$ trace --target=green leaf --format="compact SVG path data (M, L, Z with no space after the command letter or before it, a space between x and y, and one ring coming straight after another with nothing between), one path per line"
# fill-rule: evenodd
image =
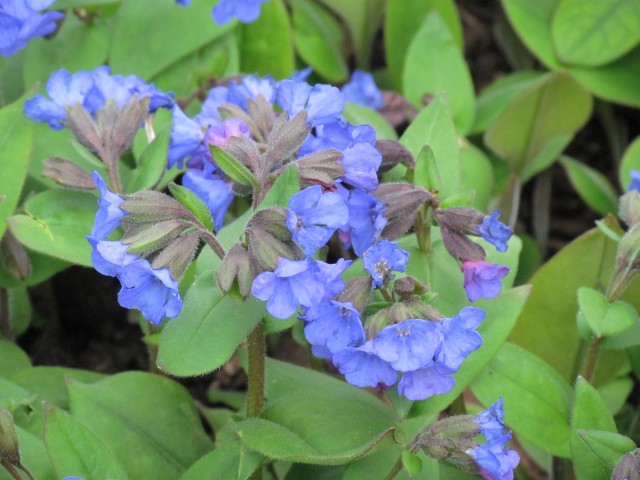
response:
M57 189L42 192L30 198L24 205L26 214L14 215L8 219L9 227L16 238L24 245L32 250L70 262L86 266L91 266L91 248L85 237L91 231L97 209L95 195L87 192Z
M169 374L177 376L191 376L209 373L224 364L232 355L241 343L265 314L264 303L252 297L241 303L222 294L218 291L213 274L198 279L189 289L184 300L184 308L178 317L167 322L161 334L158 358L158 366Z
M13 374L31 367L31 362L28 355L19 347L15 344L4 339L0 339L0 358L2 358L2 362L0 364L0 377L8 378Z
M560 457L569 457L569 406L572 395L572 387L564 378L545 362L517 345L506 342L500 349L478 377L470 384L474 395L486 405L494 403L501 396L505 401L505 421L514 431L534 444Z
M129 173L124 180L125 186L124 191L127 193L134 193L143 190L154 188L161 180L166 170L167 162L167 156L170 134L170 128L163 131L145 148L137 161L137 167Z
M636 48L621 58L609 64L597 68L581 67L568 67L567 69L571 74L575 78L595 95L606 100L636 107L640 106L640 91L635 80L640 74L640 47Z
M440 191L441 189L442 181L433 151L427 144L420 151L416 159L416 164L413 179L414 184L428 190L433 190Z
M462 48L462 28L455 3L451 0L388 0L384 29L385 33L385 49L387 53L387 62L393 82L398 89L403 85L403 71L405 67L407 53L410 45L428 14L434 11L442 18L453 36L455 44L458 48Z
M566 172L572 185L584 201L594 210L602 215L613 214L617 212L618 195L613 187L609 182L606 176L595 169L589 166L565 156L559 160Z
M600 458L578 433L584 430L601 430L608 432L616 433L616 426L613 418L596 390L584 379L580 377L576 381L575 401L572 414L570 444L573 463L577 480L609 480L612 469L605 465Z
M294 0L293 5L293 13L292 17L294 32L294 39L297 51L301 58L317 72L332 83L341 83L347 79L349 72L344 57L343 49L344 41L342 29L333 16L320 5L308 0Z
M154 478L160 480L177 478L198 459L212 449L212 444L203 429L191 396L182 386L167 378L140 372L127 372L112 376L91 385L86 385L73 381L68 384L72 416L98 436L113 452L132 479Z
M632 327L625 331L614 335L603 338L599 346L604 349L624 349L638 345L640 345L640 318L637 318Z
M218 447L213 451L204 456L199 460L180 477L180 480L200 480L206 478L222 478L242 480L249 479L254 471L260 467L262 460L262 456L246 448L238 439L234 441L226 443Z
M461 183L460 192L474 191L475 195L470 205L471 206L481 211L488 211L488 207L492 196L494 185L494 174L491 162L487 156L482 150L471 143L464 141L460 149L461 173Z
M444 198L459 192L460 174L460 166L459 151L448 99L446 94L439 94L422 110L409 126L400 139L400 143L410 151L417 158L423 147L427 144L433 152L437 168L442 182L440 196Z
M634 386L634 381L628 376L624 376L613 380L613 381L599 388L599 392L608 409L612 415L617 415L623 408Z
M417 454L404 450L402 453L402 463L404 468L409 474L414 475L421 473L422 469L422 462L420 458Z
M551 34L551 21L556 8L562 0L538 0L534 2L527 0L502 0L502 5L511 24L524 44L549 68L559 68L560 64L556 57Z
M348 464L344 476L338 477L342 480L355 480L381 478L391 472L397 462L405 452L402 446L394 442L383 442L383 444L375 449L375 452L362 458ZM440 478L449 480L450 477L440 476L440 469L442 464L436 460L429 457L422 453L418 453L415 458L422 463L422 469L419 476L412 475L405 469L401 470L394 478L396 480L409 480L418 478L423 479L435 480Z
M577 65L594 67L608 63L625 54L640 42L640 0L562 0L554 13L551 27L554 43L560 59L564 62Z
M370 125L376 132L376 139L379 140L386 139L393 140L397 140L397 134L395 130L379 112L368 107L367 107L350 102L347 102L343 111L344 118L353 125Z
M147 0L128 0L121 3L116 14L109 55L109 62L114 72L126 74L134 73L145 79L151 78L176 63L186 55L199 49L233 29L232 23L221 27L211 20L211 3L202 1L192 2L189 8L178 8L172 0L156 0L151 9Z
M18 203L23 184L25 179L33 145L34 124L23 115L24 102L22 100L0 108L0 157L3 167L0 171L0 193L6 197L0 203L0 238L2 238L7 226L7 219L14 211Z
M223 149L217 146L210 144L210 149L215 161L219 168L233 180L243 185L247 186L252 185L255 189L259 186L256 178L250 170L233 156Z
M472 127L470 133L473 134L484 132L500 115L508 106L517 95L529 86L541 78L542 73L533 71L519 71L500 78L493 82L482 91L477 100L476 106L477 108L475 119Z
M169 183L169 189L174 198L179 202L200 221L203 226L210 231L213 231L214 227L213 222L209 208L204 203L192 190L174 183Z
M619 182L623 190L627 190L631 181L631 170L640 170L640 137L637 137L626 149L623 155L619 170Z
M462 53L456 44L452 35L447 26L437 12L432 12L426 18L409 46L403 70L403 94L417 107L422 106L425 95L437 95L445 91L450 101L453 118L456 125L461 134L466 134L472 126L475 114L475 97L470 73Z
M31 368L19 371L11 376L11 381L30 391L38 396L37 400L41 402L45 401L55 405L60 408L65 409L69 409L69 399L66 384L67 380L72 380L84 383L94 383L106 377L99 373L90 371L70 368L49 366L37 366Z
M613 470L622 456L631 451L635 450L636 446L633 440L625 436L615 433L596 430L578 430L578 434L581 439L594 456L598 458L602 464L610 470Z
M294 57L292 33L288 14L285 6L281 0L273 0L262 5L259 19L251 24L243 24L239 25L240 41L240 50L241 72L256 73L260 75L271 75L277 79L289 77L293 71L294 65Z
M486 312L486 317L477 330L483 338L482 346L477 350L471 353L458 372L454 376L456 383L452 391L443 395L436 395L424 401L415 402L410 416L431 415L436 415L454 401L477 376L499 350L511 332L530 292L530 286L522 286L503 292L499 297L489 300L482 300L475 304Z
M68 13L54 39L37 38L30 42L26 54L24 66L25 86L29 87L38 81L43 82L47 80L51 73L63 67L71 72L93 69L106 62L112 28L110 19L98 16L90 22L80 20L77 16Z
M274 206L278 206L286 208L289 200L291 196L300 191L300 182L296 166L294 164L287 167L281 175L276 180L273 185L269 190L263 201L259 205L258 210Z
M358 67L364 70L369 70L370 63L374 40L380 26L383 17L385 4L384 0L350 0L346 2L343 0L320 0L336 13L346 25L350 35L350 42L354 47Z
M114 478L126 480L128 477L125 471L109 448L94 434L81 423L62 410L48 405L45 409L45 427L44 438L47 449L47 453L58 477L77 476L84 478Z
M595 334L599 337L618 334L632 327L636 322L638 316L633 307L626 302L618 301L609 304L604 294L592 288L584 287L578 288L578 303L581 313Z
M546 76L520 93L503 112L486 132L484 138L487 145L496 153L508 161L513 172L525 181L549 166L575 133L589 118L592 107L592 97L574 80L564 73L554 73Z

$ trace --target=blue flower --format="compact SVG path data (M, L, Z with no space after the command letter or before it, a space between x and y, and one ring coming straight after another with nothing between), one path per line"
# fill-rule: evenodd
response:
M203 169L188 169L182 179L182 185L194 192L207 206L211 213L214 223L215 230L218 231L222 229L224 225L224 217L234 197L233 191L230 186L221 176L214 173L214 166L211 164L205 164Z
M348 221L349 213L346 203L338 193L330 192L323 193L322 187L318 185L313 185L293 195L288 202L286 225L292 235L294 241L302 248L306 255L313 255L315 251L325 245L337 228L343 225Z
M501 399L486 411L482 412L475 417L475 421L479 424L479 430L485 437L487 442L466 451L476 462L480 470L480 474L487 480L514 480L513 471L519 463L519 455L513 450L506 448L506 443L511 439L511 433L507 431L503 422L503 400Z
M276 95L276 100L279 106L288 114L289 118L293 117L303 110L307 111L306 121L315 126L326 124L338 121L344 108L344 99L342 94L339 89L330 85L323 84L319 84L312 86L303 81L298 81L289 79L284 79L278 85Z
M476 232L485 240L494 246L500 252L505 252L508 247L507 243L512 234L512 232L510 228L498 220L500 214L498 210L494 210L490 216L485 217L480 225L476 228Z
M409 319L400 323L383 328L376 336L373 342L373 347L380 358L387 362L397 371L406 372L420 369L433 364L435 353L439 350L443 338L436 323L431 321L419 319Z
M493 298L499 295L502 288L500 280L507 275L509 271L508 267L490 263L483 260L478 261L466 261L462 263L462 267L464 276L464 287L468 297L469 301L474 302L481 298Z
M325 299L329 299L342 291L345 286L344 282L340 277L341 273L352 263L341 258L336 264L328 264L308 258L301 260L292 260L285 258L279 258L275 272L262 272L254 280L252 287L252 294L257 298L267 302L267 311L276 318L286 319L295 313L299 305L306 307L313 307Z
M233 82L229 84L229 90L228 101L245 109L247 108L247 100L252 99L256 99L261 95L267 102L271 104L275 101L276 93L276 84L272 76L260 77L256 75L247 75L239 82Z
M107 189L105 182L97 172L93 172L92 177L100 192L101 197L97 202L99 206L95 219L94 226L91 232L91 236L103 240L120 225L120 220L126 213L118 207L125 200L118 195L113 193Z
M176 105L173 110L173 121L171 129L167 159L167 165L170 168L177 164L178 168L183 168L185 158L189 158L194 165L199 167L203 165L206 156L207 148L203 143L204 137L204 132L202 127L195 119L191 119L185 115L181 109Z
M387 219L383 214L386 208L385 204L372 195L357 189L349 191L339 185L338 190L342 195L347 197L347 204L349 212L348 218L348 222L340 227L339 235L346 248L353 246L354 251L358 256L362 256L367 249L377 240L387 223Z
M442 394L447 393L452 390L455 385L455 381L451 375L454 371L445 365L438 363L413 371L404 373L398 385L398 392L410 400L424 400L436 394Z
M189 6L191 0L176 0L176 3L184 7Z
M349 82L343 86L341 90L344 96L346 102L350 102L369 107L373 109L381 109L384 105L384 100L381 92L378 88L371 74L360 70L355 70Z
M118 296L118 301L121 306L131 309L133 308L141 310L143 316L155 325L159 325L165 317L173 318L181 312L182 302L179 295L177 281L170 277L169 268L153 269L148 261L140 258L136 255L127 253L127 246L118 241L106 241L91 237L86 237L93 247L92 256L92 262L96 270L104 275L118 278L122 286Z
M471 307L465 307L457 315L452 318L445 318L439 322L440 328L444 338L442 345L436 356L436 360L442 364L456 371L457 371L468 355L482 345L482 338L476 330L485 317L485 312L479 308Z
M361 315L350 302L340 302L331 300L322 302L316 306L307 309L303 317L305 324L304 330L307 341L312 345L325 347L331 353L336 353L348 347L357 347L365 341L365 335L361 320Z
M221 25L227 23L235 18L244 23L251 23L258 19L262 3L268 2L270 0L221 0L212 11L212 15L216 23Z
M65 16L58 12L46 12L42 14L38 12L50 6L55 0L8 0L0 3L0 54L5 57L10 56L26 46L30 39L47 35L55 31L56 27L56 21L61 19Z
M373 282L371 288L380 287L384 287L390 280L394 278L392 271L404 272L408 262L409 254L397 246L397 242L390 242L386 239L382 239L369 248L363 255L363 261L365 270L371 274Z
M370 387L381 389L386 389L395 384L398 375L391 365L380 358L375 351L371 342L367 342L356 348L346 348L333 355L332 362L345 377L346 381L361 388Z
M640 192L640 170L631 170L630 172L631 180L629 185L627 189L627 191L635 190L639 192Z

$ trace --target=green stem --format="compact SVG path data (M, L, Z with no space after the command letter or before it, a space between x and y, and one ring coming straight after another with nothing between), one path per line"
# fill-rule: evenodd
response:
M392 469L389 473L385 478L385 480L392 480L401 472L403 468L402 461L402 457L400 457Z
M249 362L248 371L248 382L247 395L246 414L247 418L259 416L262 412L264 401L265 365L266 348L264 331L261 321L249 335L247 340L248 344L248 357Z
M584 363L580 374L586 380L590 383L592 383L594 376L600 349L599 346L600 341L600 337L593 337L590 343Z
M22 477L15 467L10 463L9 462L4 460L0 460L0 465L5 468L6 471L10 474L13 479L18 480L22 480Z
M148 355L149 361L149 372L153 374L160 374L161 372L157 365L157 361L159 346L155 344L147 344ZM161 330L153 324L148 323L148 335L153 335L159 332Z
M13 339L13 335L11 329L11 324L9 312L8 292L6 288L0 286L0 335L9 340Z

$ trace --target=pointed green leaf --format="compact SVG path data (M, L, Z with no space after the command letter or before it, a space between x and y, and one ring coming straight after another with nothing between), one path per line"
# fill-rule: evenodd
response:
M251 451L238 440L223 444L200 459L181 476L179 480L200 480L206 478L222 478L242 480L247 480L262 463L262 456L255 452Z
M125 471L109 448L94 434L81 423L63 410L49 405L45 410L45 427L44 438L47 449L47 453L58 477L77 476L84 478L114 478L126 480L128 477Z
M248 168L226 151L220 147L214 145L210 145L210 149L216 163L222 171L233 180L242 185L248 186L250 185L257 189L258 186L258 182L256 178Z
M631 451L635 450L636 446L633 440L625 436L615 433L597 430L578 430L578 434L580 438L595 457L597 457L606 468L613 470L622 456Z
M600 292L594 289L586 287L580 287L578 290L578 305L582 314L594 333L598 336L614 335L622 332L632 327L636 322L638 316L633 307L627 303L622 301L617 301L613 303L609 303L604 295Z
M606 177L594 168L565 156L559 160L566 172L572 185L584 201L594 210L602 215L613 214L617 212L618 197L617 193Z
M475 114L475 96L471 76L462 53L456 44L452 35L444 21L437 12L432 12L426 18L410 44L406 58L403 73L403 94L417 107L422 106L424 97L428 95L437 95L445 91L450 101L453 118L459 132L464 135L471 129Z
M141 190L152 189L159 183L166 170L167 164L167 153L169 144L170 130L167 128L158 135L142 152L137 162L137 167L127 175L124 181L125 185L124 189L125 193L134 193Z
M176 479L199 458L212 449L212 445L204 430L190 394L181 386L168 378L141 372L127 372L112 376L88 386L75 381L69 382L69 393L72 416L93 432L115 455L131 478Z
M610 62L621 56L630 50L640 42L640 1L636 0L562 0L554 13L551 27L553 39L560 59L565 63L591 67L599 66Z
M210 231L213 231L214 226L210 210L205 204L192 190L174 183L169 183L169 189L174 198L192 213L202 224L206 228Z
M19 347L15 344L9 341L0 338L0 358L2 358L2 362L0 364L0 377L8 378L13 374L31 367L31 362L28 355Z

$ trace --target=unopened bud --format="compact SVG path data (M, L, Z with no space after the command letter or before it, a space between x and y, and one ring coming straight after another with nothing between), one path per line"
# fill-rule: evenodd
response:
M630 283L640 272L640 222L632 226L622 237L618 245L616 256L616 265L609 282L606 295L610 303L617 300L624 292Z
M286 213L282 208L272 207L257 212L248 223L246 229L246 235L251 266L253 275L257 275L264 271L275 271L279 259L281 257L297 260L304 258L304 254L292 239L291 234L285 225Z
M382 91L385 106L380 111L381 115L394 127L400 126L412 119L417 115L418 111L407 99L397 92L389 91Z
M440 231L445 248L451 256L460 261L479 261L484 260L485 256L484 249L479 245L473 242L465 235L457 231L451 229L442 223Z
M404 300L410 299L411 297L424 295L428 290L428 285L413 277L405 277L395 280L393 289L394 293Z
M369 317L368 318L364 326L366 334L366 339L374 339L379 332L385 327L390 324L390 320L389 316L390 312L390 308L383 308L377 312Z
M630 227L640 222L640 192L634 189L629 191L620 197L619 206L619 217Z
M62 157L54 157L43 160L44 168L42 172L42 176L50 178L59 184L70 188L89 189L95 188L95 184L90 174L85 171L72 162Z
M366 306L369 305L371 296L371 285L372 281L370 276L365 277L359 277L351 280L346 283L346 286L342 293L338 296L338 301L343 302L350 302L358 311L363 312Z
M16 239L10 229L7 229L4 234L0 243L0 251L3 264L9 273L15 278L19 280L26 280L31 274L32 268L31 261L24 246Z
M410 229L414 222L416 212L425 201L431 199L432 195L427 191L419 187L406 183L386 183L381 185L372 194L386 205L386 209L383 215L389 220L381 235L389 240L393 240L402 236Z
M319 184L325 186L333 185L334 180L344 175L345 169L340 160L343 154L337 150L331 149L312 153L298 159L295 163L297 167L300 178L303 182L310 184Z
M1 463L8 463L15 466L21 466L21 461L18 440L14 422L11 413L0 405L0 459Z
M485 217L485 214L475 209L467 207L453 207L445 209L437 209L434 213L434 218L441 226L445 226L455 232L467 235L479 236L477 229L482 223Z
M247 297L251 290L251 286L255 277L251 272L250 260L248 250L241 242L237 242L227 253L223 260L221 265L216 272L216 281L221 292L233 295L236 291L243 299Z
M640 480L640 449L637 449L623 456L618 463L615 468L612 475L611 480Z
M399 143L393 140L377 140L375 143L375 148L379 151L382 156L382 162L378 173L384 173L399 164L403 164L408 168L414 168L416 164L415 159L409 150Z

